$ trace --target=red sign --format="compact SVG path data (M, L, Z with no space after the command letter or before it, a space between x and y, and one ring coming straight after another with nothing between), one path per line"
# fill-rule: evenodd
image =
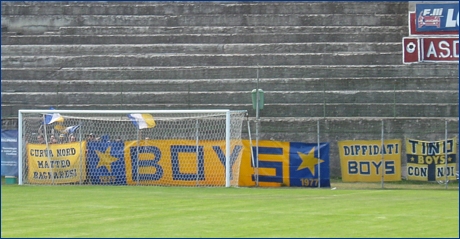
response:
M422 61L459 61L459 42L458 37L454 38L443 37L441 38L421 38L421 50Z
M403 48L403 63L416 63L420 62L420 57L419 38L413 37L404 37L403 40L402 44Z
M428 37L424 38L412 37L404 37L402 43L403 49L403 63L433 62L459 62L459 44L458 37Z
M409 34L410 36L417 35L436 35L434 36L441 35L457 35L458 37L459 31L439 31L435 32L431 31L417 31L416 25L416 21L419 20L421 20L419 16L419 19L417 19L415 12L409 12ZM428 19L430 20L424 24L439 24L439 22L435 19Z

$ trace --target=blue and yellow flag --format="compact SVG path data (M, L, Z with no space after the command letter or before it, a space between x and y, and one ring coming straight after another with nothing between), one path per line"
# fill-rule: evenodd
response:
M64 122L64 118L58 113L54 113L50 114L45 114L45 116L44 123L47 124L51 124L55 122L60 122L60 123ZM55 109L51 107L50 109L53 110Z
M156 126L155 120L151 114L128 114L128 118L131 119L131 120L135 127L139 129L152 128Z
M318 150L318 144L314 143L289 142L271 141L259 141L258 154L259 161L251 159L251 147L248 140L243 140L244 147L240 169L240 175L239 186L255 186L258 180L259 186L266 187L294 186L303 187L330 187L329 147L329 143L321 143ZM255 158L257 154L257 148L254 141L252 143L252 150Z

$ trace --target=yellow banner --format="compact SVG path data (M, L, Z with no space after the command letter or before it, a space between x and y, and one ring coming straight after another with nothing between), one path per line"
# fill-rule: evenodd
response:
M126 168L126 183L129 185L137 184L144 185L168 185L191 186L197 185L206 186L221 186L225 185L225 141L214 141L200 140L197 148L195 140L143 140L139 141L129 141L125 142L124 157ZM234 146L231 153L232 161L232 171L236 172L239 165L239 160L241 152L241 146Z
M259 186L264 187L273 187L290 186L290 164L289 160L290 142L270 141L259 141L259 164L258 173L256 172L257 168L253 165L251 153L250 140L243 140L243 150L240 168L239 186L255 186L257 181ZM256 146L255 141L252 141L252 147ZM253 156L256 157L255 153Z
M424 141L412 139L406 139L407 169L407 176L408 180L427 181L443 181L447 178L449 180L456 180L456 169L457 145L456 138L447 140L447 145L445 140L435 141ZM447 160L445 159L447 154Z
M75 142L77 143L55 144L50 144L48 150L45 144L27 144L26 148L28 171L28 179L30 183L39 184L49 184L54 182L55 184L78 182L86 179L86 157L85 159L86 142Z
M345 182L380 182L382 179L382 171L384 181L401 181L401 140L397 139L385 140L382 148L382 140L347 140L338 142L339 152L341 165L342 179ZM383 163L382 160L382 150L383 152Z

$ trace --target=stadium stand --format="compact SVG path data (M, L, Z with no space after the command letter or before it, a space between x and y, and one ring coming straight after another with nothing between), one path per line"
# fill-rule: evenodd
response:
M458 117L458 64L402 64L402 38L408 35L408 2L154 2L36 2L2 1L2 120L15 120L18 109L47 109L51 107L64 109L246 109L252 119L255 115L251 100L251 91L256 88L257 71L259 71L260 87L265 93L265 108L260 111L261 123L261 138L291 141L309 141L300 131L305 123L318 119L326 119L335 127L352 130L357 124L379 126L380 118L394 118L395 127L406 128L404 118L417 117L427 125L433 120ZM332 168L332 174L338 174L338 166Z

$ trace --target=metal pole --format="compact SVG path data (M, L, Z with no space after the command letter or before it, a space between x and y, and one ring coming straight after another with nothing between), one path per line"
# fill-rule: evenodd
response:
M445 122L445 142L444 146L445 158L445 166L444 170L445 178L445 186L446 190L448 186L448 176L447 171L448 165L447 163L448 159L447 150L448 136L447 123L447 119Z
M80 186L83 182L83 178L82 180L83 174L83 165L82 167L83 161L83 155L82 148L83 150L82 143L82 133L81 135L82 128L82 124L80 120L78 124L79 126L79 130L78 128L79 133L79 137L80 153L80 157L79 155L80 161L79 159L80 163ZM86 169L87 165L86 164L85 171L85 178L89 177L86 174ZM75 134L74 137L76 137Z
M23 121L22 113L20 110L18 113L18 185L22 185L23 183L23 172L25 164L24 166L23 163L23 148L26 143L24 139L23 130L23 124L22 119Z
M256 166L255 164L256 170L256 186L259 186L259 99L260 101L259 94L259 67L257 70L257 79L256 98Z
M45 119L46 114L43 114L43 118L42 122L44 126L44 137L46 146L47 156L49 164L51 176L52 185L54 185L54 181L53 166L51 159L50 152L49 144L47 136L47 131Z
M226 171L226 187L230 187L231 185L231 166L232 168L231 159L231 133L231 116L230 111L227 111L226 114L226 131L225 135L226 147L225 167Z
M384 166L385 168L384 163L384 122L382 119L381 126L381 156L382 154L381 163L381 170L382 168L381 175L381 187L383 190L384 186L384 175L385 173Z
M199 184L199 122L197 118L196 121L196 157L197 165L196 182L197 187Z
M140 155L139 151L140 141L140 130L138 127L137 132L137 145L136 150L137 154L136 167L136 184L139 185L139 179L140 181L139 172L139 167Z
M251 135L250 124L249 119L247 119L248 133L250 147L251 155L251 162L253 167L255 166L254 157L253 147Z
M317 142L318 158L318 188L320 188L321 182L321 176L320 178L321 173L320 168L321 170L320 157L320 128L319 119L317 122Z

